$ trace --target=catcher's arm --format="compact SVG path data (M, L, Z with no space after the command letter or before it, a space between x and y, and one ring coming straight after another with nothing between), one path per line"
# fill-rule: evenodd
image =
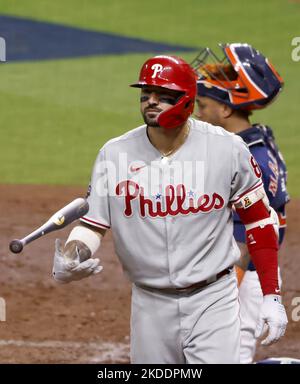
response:
M239 242L237 242L238 245L241 253L239 261L235 264L235 268L238 282L238 285L239 287L241 283L245 273L246 272L250 261L250 257L247 246L246 244Z

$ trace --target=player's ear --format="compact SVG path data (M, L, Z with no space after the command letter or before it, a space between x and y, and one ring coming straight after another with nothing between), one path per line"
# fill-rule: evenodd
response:
M233 113L233 109L227 105L226 104L222 104L222 108L221 113L222 113L222 117L226 119L230 117Z

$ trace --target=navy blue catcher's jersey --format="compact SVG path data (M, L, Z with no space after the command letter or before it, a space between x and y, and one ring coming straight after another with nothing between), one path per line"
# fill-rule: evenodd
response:
M285 162L275 142L273 133L270 127L256 124L251 127L239 133L238 133L248 145L250 151L259 165L262 172L262 178L265 190L269 199L270 205L274 208L278 215L280 224L279 233L279 244L281 244L283 240L286 226L285 205L289 200L289 197L286 186L287 180L287 171ZM234 212L234 236L236 241L244 243L246 242L245 235L245 228L238 215ZM248 268L250 270L256 270L252 262L250 262Z

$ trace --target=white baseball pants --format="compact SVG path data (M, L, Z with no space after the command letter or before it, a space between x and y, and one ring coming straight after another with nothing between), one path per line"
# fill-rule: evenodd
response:
M236 277L234 271L222 277L217 281L203 288L188 292L167 293L157 289L144 289L133 284L132 293L131 324L131 362L137 364L158 363L174 364L225 363L239 363L240 355L240 329L238 291Z

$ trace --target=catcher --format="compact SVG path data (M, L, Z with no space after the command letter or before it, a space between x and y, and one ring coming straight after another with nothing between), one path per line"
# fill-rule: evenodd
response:
M192 64L199 76L196 101L198 108L195 116L200 120L224 127L227 131L237 134L246 142L262 173L262 179L270 205L275 211L278 217L279 229L279 245L283 243L286 225L285 205L289 200L286 184L287 180L287 170L283 157L275 142L273 131L270 127L258 123L250 124L250 118L252 111L266 108L277 96L283 87L283 80L267 58L251 46L247 44L226 44L221 47L223 55L221 59L208 48L203 49ZM251 260L246 245L246 229L239 216L234 211L234 236L241 250L241 258L236 267L238 273L241 323L241 346L240 351L241 363L251 363L255 354L256 345L255 330L260 307L263 301L263 296L255 266ZM256 335L260 333L259 328Z

